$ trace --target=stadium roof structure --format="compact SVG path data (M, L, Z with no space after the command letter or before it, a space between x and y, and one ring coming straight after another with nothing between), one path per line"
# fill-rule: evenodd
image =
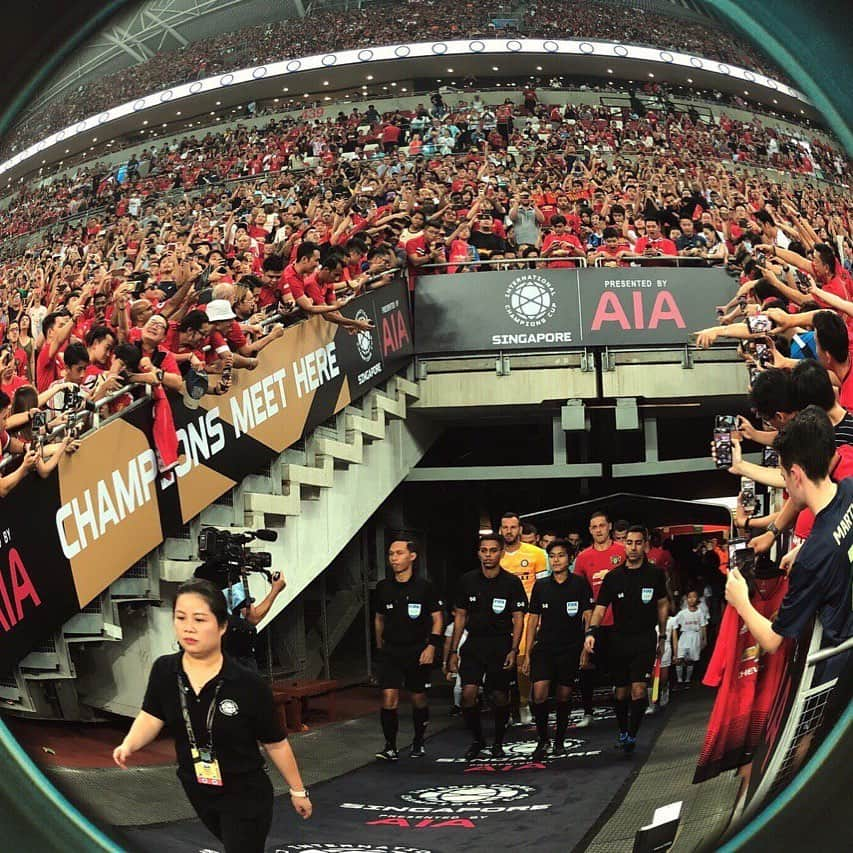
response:
M94 37L63 66L27 108L28 112L53 99L69 88L149 59L159 52L181 48L202 38L258 24L269 23L293 17L304 17L308 9L319 4L314 0L147 0L112 22Z

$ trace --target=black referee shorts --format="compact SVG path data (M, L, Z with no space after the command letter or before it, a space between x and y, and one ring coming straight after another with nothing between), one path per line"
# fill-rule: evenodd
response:
M469 635L460 651L459 675L463 686L484 684L484 689L488 692L506 693L517 680L517 672L515 666L508 670L503 668L504 662L512 647L511 637L485 637L477 638Z
M657 649L657 639L654 631L640 634L621 634L613 632L610 651L610 672L615 687L626 687L633 683L645 682L651 677Z
M399 689L404 688L412 693L424 693L430 687L431 673L431 666L419 664L419 659L424 647L420 644L414 647L408 646L385 646L382 650L378 663L378 678L380 689Z
M580 645L559 649L551 649L536 645L533 650L530 659L530 678L533 683L545 681L561 686L571 687L574 683L579 667L581 649Z

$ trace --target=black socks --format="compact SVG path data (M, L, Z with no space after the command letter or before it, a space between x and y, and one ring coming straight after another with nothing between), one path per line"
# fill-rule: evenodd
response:
M484 743L484 739L482 730L480 709L476 704L470 707L463 707L462 712L465 723L470 732L472 733L473 739L479 743Z
M496 745L502 744L510 713L510 707L508 703L505 705L496 705L494 708L494 714L495 728L494 741Z
M398 729L398 711L395 709L388 709L382 708L380 712L380 717L382 729L386 742L396 748L396 740Z
M615 712L620 733L624 733L628 732L629 704L629 699L617 699L615 701Z
M567 700L563 702L559 701L556 704L556 720L555 743L562 744L565 738L568 725L570 708L570 704Z
M590 716L593 714L593 694L595 682L595 670L581 669L579 673L581 696L584 714Z
M425 736L425 732L429 718L429 707L425 706L421 708L413 707L412 712L414 731L413 743L422 743Z
M538 740L541 742L548 740L548 700L540 703L534 703L532 706L532 712L536 726Z
M628 732L631 737L636 737L638 731L644 716L648 704L647 697L642 697L644 698L631 700L630 707L630 720L628 728Z

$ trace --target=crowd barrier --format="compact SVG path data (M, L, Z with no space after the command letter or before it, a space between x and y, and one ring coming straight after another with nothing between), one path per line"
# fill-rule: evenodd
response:
M352 335L318 316L285 329L283 336L261 352L257 369L236 371L231 391L221 396L204 396L198 409L188 409L180 397L168 395L179 440L180 464L170 476L159 475L152 432L154 415L151 406L130 407L84 437L77 453L62 458L57 470L45 479L29 475L4 501L0 531L0 672L6 672L40 640L84 607L130 567L249 474L261 470L289 446L404 367L413 355L411 318L406 283L400 279L356 299L340 310L347 317L372 320L376 328Z

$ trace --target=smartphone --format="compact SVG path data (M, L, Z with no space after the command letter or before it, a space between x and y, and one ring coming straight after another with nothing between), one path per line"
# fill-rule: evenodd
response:
M771 366L773 362L773 356L769 346L765 343L755 343L755 356L760 365L765 368Z
M807 275L800 270L796 270L794 274L798 290L804 294L808 294L810 291L811 283Z
M778 452L773 448L769 446L765 446L763 450L762 462L762 466L767 467L773 467L775 468L779 467L780 461Z
M717 415L715 419L715 430L726 431L732 432L737 430L738 417L734 415Z
M716 458L716 467L719 469L728 469L733 463L731 429L714 429L714 454Z
M747 581L751 589L754 581L755 551L749 546L748 540L742 539L731 539L728 547L729 559L729 570L737 568Z
M749 365L749 384L750 386L754 385L755 381L762 371L758 366L754 365Z
M754 481L745 477L741 477L741 500L744 510L748 513L753 514L756 508L756 500L755 485Z
M757 314L747 317L747 324L749 332L754 334L771 332L774 324L770 317L765 314Z

